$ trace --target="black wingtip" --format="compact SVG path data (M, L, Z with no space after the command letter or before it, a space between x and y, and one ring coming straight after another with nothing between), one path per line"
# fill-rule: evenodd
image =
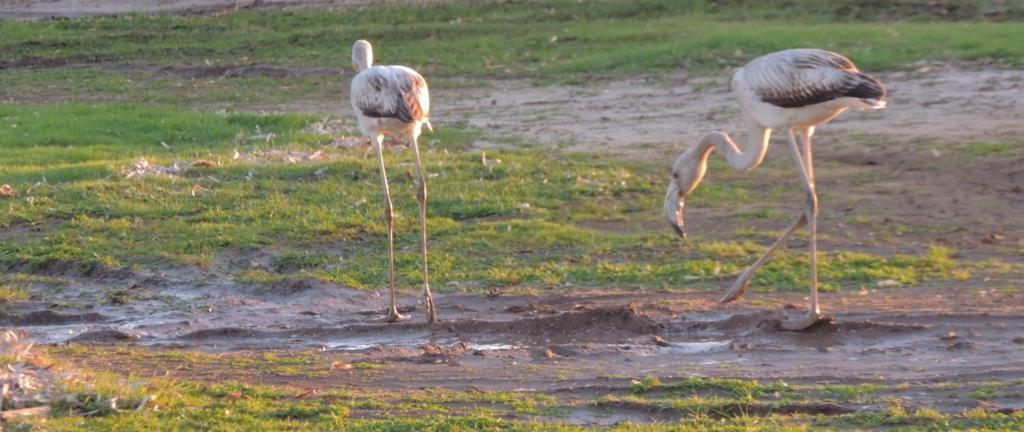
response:
M856 73L857 85L852 88L844 94L844 96L865 99L869 99L884 100L886 96L886 90L879 80L862 73Z

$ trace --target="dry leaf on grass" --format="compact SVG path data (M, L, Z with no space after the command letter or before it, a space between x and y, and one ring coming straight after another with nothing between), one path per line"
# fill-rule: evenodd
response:
M47 404L62 396L58 383L61 377L31 351L33 343L22 343L21 334L8 330L0 334L0 354L9 362L0 371L0 388L2 388L2 399L0 399L0 407L3 418L27 415L45 414L49 408L38 406Z

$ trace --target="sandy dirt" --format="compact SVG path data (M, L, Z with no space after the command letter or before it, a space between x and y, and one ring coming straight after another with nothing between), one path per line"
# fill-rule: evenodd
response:
M742 120L727 78L688 78L682 75L670 75L656 79L598 81L582 86L536 86L526 81L503 81L481 91L449 98L439 94L435 117L446 120L464 120L475 126L515 134L525 134L539 141L552 144L568 144L569 149L635 155L639 153L661 158L666 150L681 150L710 130L723 130L743 135ZM872 138L885 137L892 147L905 147L914 142L935 141L943 143L1018 141L1024 132L1024 70L964 69L935 65L921 67L913 71L877 75L890 91L886 110L847 113L818 129L818 146L840 150L854 148L860 143L845 136L853 133Z

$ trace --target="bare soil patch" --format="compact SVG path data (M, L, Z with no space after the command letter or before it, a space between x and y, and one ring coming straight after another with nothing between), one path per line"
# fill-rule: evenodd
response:
M106 317L100 314L91 312L79 313L61 313L50 310L38 310L36 311L27 313L20 315L12 315L0 314L0 322L13 326L48 326L88 322L101 322L106 320Z
M315 77L340 76L345 75L346 71L342 69L319 67L284 67L261 64L232 65L184 66L155 66L143 64L125 63L123 64L109 64L102 66L106 69L124 73L164 74L189 79L197 79L265 77L279 78L292 77Z
M17 60L5 61L0 61L0 70L7 69L34 68L54 68L74 65L95 64L110 60L108 56L94 54L90 55L80 54L75 55L52 57L25 57Z
M618 154L670 161L664 152L680 152L709 131L722 130L742 136L744 132L740 110L730 89L730 72L718 77L691 77L681 74L588 82L580 86L538 86L526 80L504 80L489 86L451 95L438 94L434 117L440 120L459 120L500 133L524 134L543 143L568 146L572 150ZM908 144L932 141L937 143L1000 142L1017 139L1024 134L1024 124L1018 121L1024 111L1024 72L1016 70L962 68L944 65L922 66L914 71L877 74L889 90L889 103L885 110L847 113L817 130L818 149L837 151L862 150L865 138L884 138L886 148L917 152L924 150Z

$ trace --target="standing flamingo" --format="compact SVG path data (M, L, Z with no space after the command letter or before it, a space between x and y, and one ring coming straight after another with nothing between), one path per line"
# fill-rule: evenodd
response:
M403 66L373 66L373 54L371 44L363 39L354 43L352 51L352 63L357 74L351 82L351 101L361 131L372 140L377 153L385 198L385 216L388 239L388 275L390 299L388 311L385 320L389 322L395 322L405 318L397 311L395 285L393 208L383 155L382 145L385 134L407 140L413 150L418 178L417 200L419 204L420 214L423 278L426 311L428 324L436 322L436 313L429 284L426 221L426 183L417 141L423 125L432 131L432 127L429 121L429 94L427 84L423 77L413 69Z
M767 150L770 135L773 129L785 130L806 192L806 208L795 221L751 266L742 273L720 302L724 303L734 301L745 292L753 275L796 229L807 223L810 236L810 295L809 313L806 317L784 321L781 326L787 330L803 330L825 319L820 310L817 285L816 239L818 206L813 170L811 137L816 126L827 122L849 108L880 109L885 107L886 90L878 80L860 72L851 61L839 54L817 49L793 49L773 53L754 59L736 72L732 80L732 88L738 99L748 126L748 144L741 150L725 132L715 132L705 135L696 146L684 152L675 162L664 205L665 214L678 234L684 238L684 197L695 189L706 173L708 156L717 148L733 169L745 171L755 168L762 162ZM795 133L802 135L802 150Z

